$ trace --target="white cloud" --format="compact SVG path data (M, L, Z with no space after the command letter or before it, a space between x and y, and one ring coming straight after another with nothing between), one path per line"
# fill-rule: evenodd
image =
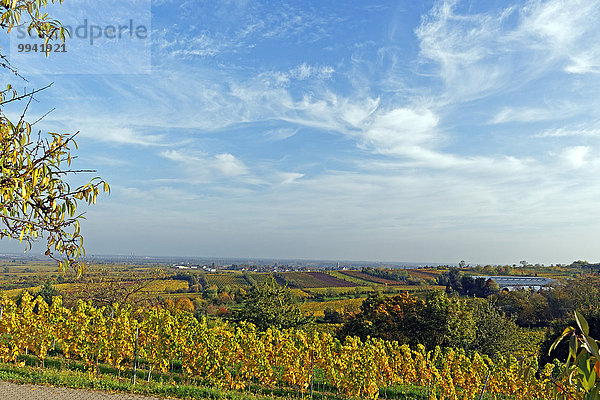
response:
M596 23L600 18L600 1L570 0L531 1L521 7L510 6L493 12L476 14L460 14L456 12L457 4L455 0L438 2L415 31L420 43L420 55L425 63L432 63L437 69L436 73L446 86L443 96L449 102L463 102L491 95L501 90L509 91L526 84L558 66L568 73L597 73L600 69L600 26Z
M162 146L166 138L166 135L146 134L142 133L138 130L132 127L126 127L103 125L93 123L89 125L79 124L74 126L78 126L81 132L80 135L84 137L91 138L97 141L121 145Z
M246 174L248 172L248 168L244 165L245 164L230 153L222 153L214 156L214 160L213 167L226 176L237 176Z
M545 2L533 1L523 8L520 28L518 34L523 35L531 35L540 41L531 43L533 47L546 47L552 51L551 56L559 58L565 58L568 62L564 70L571 73L580 73L597 72L600 65L600 48L598 42L600 35L600 28L597 23L600 16L600 2L596 0L554 0Z
M545 108L533 107L524 107L520 108L510 107L504 107L494 116L490 122L492 124L498 124L516 122L526 123L562 119L566 118L574 114L575 110L571 105L564 104L559 107L549 107Z
M586 156L589 154L590 150L589 146L575 146L567 148L563 151L562 156L573 168L579 168L584 164Z
M329 66L322 66L318 67L309 65L303 62L302 64L294 68L289 72L289 76L295 79L301 80L305 80L311 78L323 79L327 79L331 77L335 71L333 67Z
M596 137L600 136L600 128L593 126L596 124L592 124L592 126L584 126L564 128L549 129L537 134L533 137L542 138L546 138L579 137Z
M281 184L285 185L294 183L299 179L304 178L305 174L293 172L282 172L277 175L279 176L281 180Z
M293 136L297 134L299 130L297 127L296 129L290 128L282 128L278 129L275 129L269 130L264 133L265 136L272 140L277 140L275 141L284 140Z
M496 42L501 34L501 27L504 19L510 15L511 11L509 8L499 15L459 15L455 14L456 1L444 1L437 3L429 14L423 18L422 23L415 32L420 41L420 54L424 59L432 61L439 66L439 75L446 87L446 94L450 97L464 101L478 97L480 94L494 90L501 86L506 73L505 68L493 61L493 57L498 51Z
M109 157L100 155L95 155L88 158L93 162L101 165L106 166L121 167L131 165L131 162L128 160L118 159L113 157Z
M381 113L373 118L373 122L362 132L362 138L367 146L371 147L376 151L383 154L398 155L409 155L415 147L427 146L428 147L434 145L436 137L435 130L438 124L439 119L434 113L427 109L398 108L387 112Z
M223 153L217 154L211 157L204 154L196 154L172 149L161 152L159 156L178 163L184 166L186 170L194 180L203 181L209 180L218 177L237 177L245 175L249 172L248 167L240 160L230 153Z
M570 73L577 74L593 73L595 74L600 73L600 48L596 48L591 50L587 53L575 55L571 56L571 64L565 67L565 71Z
M191 163L196 162L201 160L199 159L201 158L188 155L184 155L184 154L176 150L166 150L162 152L159 154L163 157L172 161L183 163Z

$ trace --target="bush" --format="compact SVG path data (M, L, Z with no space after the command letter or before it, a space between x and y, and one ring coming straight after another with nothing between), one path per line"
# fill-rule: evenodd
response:
M315 319L311 316L304 316L298 307L296 298L288 288L279 286L275 281L271 280L270 282L265 282L261 287L256 287L246 295L243 304L242 309L233 314L233 320L251 322L261 330L265 330L270 327L281 329L296 327L310 323Z

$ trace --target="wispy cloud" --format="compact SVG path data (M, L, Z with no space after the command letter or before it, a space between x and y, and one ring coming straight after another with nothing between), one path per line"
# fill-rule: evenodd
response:
M504 107L494 116L490 122L492 124L497 124L513 122L519 122L524 123L554 120L561 120L569 117L577 113L577 109L571 105L564 104L559 107L546 107L548 108L530 107L519 108L511 107Z
M596 127L592 126L593 127L558 128L554 129L546 130L538 134L534 135L534 137L541 138L548 138L579 137L600 137L600 127Z
M229 178L247 176L249 172L248 167L240 160L233 155L228 153L222 153L211 156L196 154L192 154L177 150L166 150L160 153L162 157L180 164L185 167L187 173L192 182L198 183L207 182L216 178Z
M568 235L570 226L581 226L600 217L598 206L600 163L596 162L600 129L597 72L600 37L597 26L599 1L518 1L508 6L481 2L437 1L431 10L384 1L362 6L319 2L273 5L240 1L187 2L176 0L153 1L153 74L136 76L57 77L50 99L60 99L60 107L43 122L52 129L78 128L94 163L105 164L114 176L113 193L93 225L112 246L123 246L105 226L111 220L133 239L136 230L146 237L139 244L149 250L162 249L165 235L171 237L171 254L191 248L199 254L365 258L422 259L430 254L438 260L451 261L476 253L486 262L526 256L532 247L539 256L555 250L563 263L574 251L549 234L558 226ZM596 237L600 224L593 223L589 237Z
M554 0L544 2L538 1L530 2L522 10L522 19L517 36L532 35L531 47L544 48L551 51L550 56L567 60L563 68L569 73L597 73L600 66L600 46L598 42L600 31L597 22L600 17L600 2L575 0L563 1Z
M433 62L435 70L444 83L448 101L466 101L491 95L500 90L513 90L538 78L556 66L561 66L564 71L570 73L583 73L596 72L600 63L600 29L597 24L600 9L598 1L553 1L531 1L522 6L512 6L493 11L477 13L458 13L458 1L439 1L424 18L416 33L420 43L420 54L425 62Z
M296 79L300 80L304 80L313 77L320 79L326 79L330 78L335 71L333 67L329 66L313 66L303 63L302 64L290 70L289 76Z

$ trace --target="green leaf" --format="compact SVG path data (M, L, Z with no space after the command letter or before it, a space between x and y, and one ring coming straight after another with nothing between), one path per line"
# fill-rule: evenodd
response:
M583 316L579 311L574 311L576 321L578 325L581 330L585 335L589 335L589 326L587 322Z
M589 336L585 334L584 333L583 338L586 348L596 359L600 359L599 349L597 344L595 340Z
M573 333L574 329L573 327L567 327L563 332L554 342L551 346L548 352L548 356L552 352L565 337Z
M577 339L575 335L572 335L569 341L569 355L573 357L575 360L577 357L577 350L578 346Z

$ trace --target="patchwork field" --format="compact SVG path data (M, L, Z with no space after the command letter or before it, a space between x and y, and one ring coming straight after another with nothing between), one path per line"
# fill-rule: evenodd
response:
M341 287L354 287L358 284L339 279L323 272L284 272L286 273L277 274L282 277L290 287L305 288L318 288Z
M262 273L258 272L253 272L255 273L250 273L246 274L250 281L253 281L257 283L255 284L262 285L271 280L273 277L272 273L266 272Z
M355 313L360 311L360 307L363 301L363 298L352 298L350 299L345 299L329 301L317 302L307 302L301 305L301 309L303 312L313 314L318 317L324 317L324 309L329 308L335 310L341 313Z
M328 274L339 279L354 283L360 286L364 286L372 284L370 283L372 282L362 279L349 275L343 273L343 271L328 271Z
M435 279L444 272L444 270L430 269L407 269L408 272L411 277L422 279Z
M206 273L201 275L208 286L216 285L220 289L229 286L230 288L239 287L247 287L251 286L247 279L240 273Z
M395 281L381 278L370 275L357 270L346 270L344 271L340 271L342 274L365 281L377 284L386 285L403 285L406 283L403 281Z

